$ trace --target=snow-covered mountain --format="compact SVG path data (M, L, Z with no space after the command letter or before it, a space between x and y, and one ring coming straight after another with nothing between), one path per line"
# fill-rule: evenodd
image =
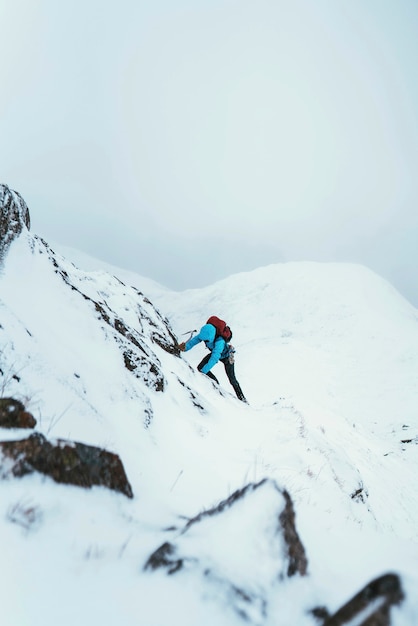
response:
M296 263L275 265L230 277L207 288L176 293L139 276L98 263L93 272L81 259L76 265L30 231L30 215L21 196L0 185L0 461L1 621L9 626L91 626L199 626L385 624L401 626L418 624L418 496L416 491L418 427L418 312L387 283L364 267L341 264ZM176 347L189 330L198 329L212 313L226 319L233 329L237 376L250 405L237 401L220 365L215 366L219 388L194 368L205 352L201 344L184 355ZM27 428L17 428L16 412ZM345 603L366 587L351 605Z

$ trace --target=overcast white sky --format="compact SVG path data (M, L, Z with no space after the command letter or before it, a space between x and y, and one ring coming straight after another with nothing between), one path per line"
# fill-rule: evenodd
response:
M418 1L412 0L120 0L0 0L0 181L21 192L30 207L33 232L148 277L175 289L202 286L235 272L285 260L350 261L364 263L385 277L418 307L416 271L418 256Z

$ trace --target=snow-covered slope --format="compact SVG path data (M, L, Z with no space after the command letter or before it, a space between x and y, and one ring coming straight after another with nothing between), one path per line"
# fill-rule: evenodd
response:
M97 486L90 490L59 484L37 473L0 482L1 593L3 621L11 626L65 625L181 626L253 624L305 626L321 623L310 611L325 605L331 614L371 579L391 571L398 572L406 598L400 607L392 609L392 623L401 626L418 623L418 497L416 493L418 425L418 313L387 283L362 266L301 263L275 265L231 277L208 288L175 293L136 276L128 277L78 268L23 227L8 245L0 271L0 395L19 398L37 419L36 431L52 440L59 438L99 446L120 456L133 491L133 499ZM216 368L220 389L194 369L204 353L200 346L180 357L175 347L184 332L197 328L213 313L228 320L234 332L237 376L250 404L241 404L231 392L220 364ZM296 528L306 554L308 575L287 576L289 566L276 524L287 499L290 495L296 517ZM0 429L1 442L26 437L23 431Z

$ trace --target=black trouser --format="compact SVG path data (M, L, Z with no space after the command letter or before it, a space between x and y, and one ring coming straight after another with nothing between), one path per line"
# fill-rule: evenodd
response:
M228 358L222 359L221 360L224 365L226 374L230 383L234 390L238 399L245 402L246 400L244 395L236 378L234 368L234 363L230 363ZM197 367L198 370L201 371L203 367L207 364L212 354L210 353L204 357ZM219 382L215 375L210 371L205 374L219 384Z

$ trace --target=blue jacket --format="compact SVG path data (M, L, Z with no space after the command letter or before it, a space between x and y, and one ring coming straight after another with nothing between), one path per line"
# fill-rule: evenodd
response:
M221 337L216 337L216 328L210 324L206 324L200 329L199 333L186 342L185 347L186 352L202 341L204 341L207 347L211 352L211 356L207 364L202 368L201 372L207 374L218 361L229 356L230 349L226 341Z

